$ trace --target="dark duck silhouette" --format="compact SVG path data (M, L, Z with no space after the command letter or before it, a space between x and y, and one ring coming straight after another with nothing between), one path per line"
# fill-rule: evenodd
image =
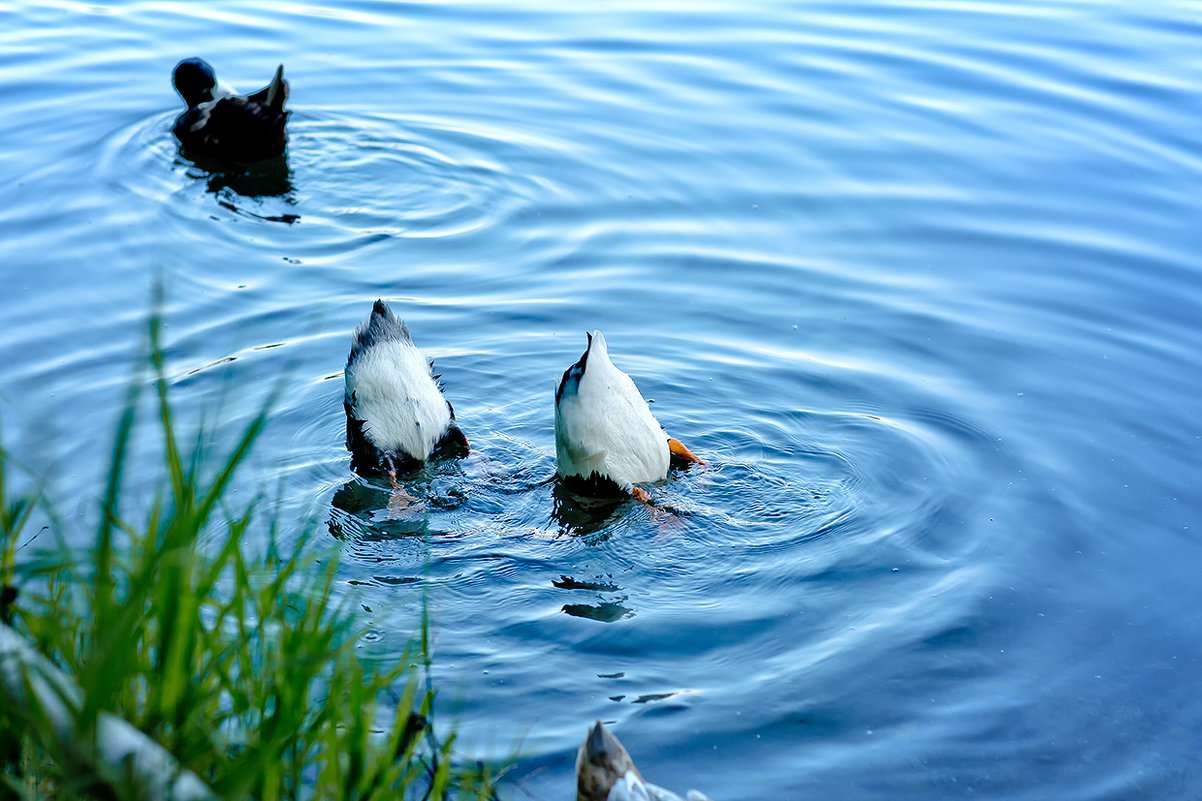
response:
M201 58L189 58L178 63L173 72L173 85L188 107L176 120L172 131L188 154L212 158L223 162L246 163L274 158L283 154L287 145L286 122L290 112L283 110L289 90L281 64L268 87L242 98L218 83L213 68Z
M352 456L352 469L363 475L388 475L394 487L399 488L397 473L413 470L432 455L462 455L468 448L468 441L456 423L453 409L442 393L430 364L414 344L408 328L382 300L376 300L368 319L355 330L345 371L344 405L347 419L346 444Z

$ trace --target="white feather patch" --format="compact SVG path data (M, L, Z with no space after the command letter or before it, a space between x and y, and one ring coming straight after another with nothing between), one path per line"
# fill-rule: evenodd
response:
M710 801L708 797L695 790L690 790L685 798L671 791L659 786L645 782L632 770L628 770L621 778L612 785L605 801Z
M448 429L451 422L450 411L433 377L429 363L412 343L394 339L377 342L362 352L348 368L345 375L345 390L348 401L353 399L352 407L355 417L365 421L364 434L377 448L399 450L418 460L427 458L435 445Z
M195 133L201 131L208 122L212 111L218 100L212 100L198 104L197 108L198 114L197 120L190 126L190 131Z
M631 378L612 364L608 355L606 341L600 331L594 331L584 372L575 393L563 392L556 407L556 448L560 475L588 478L594 471L624 487L639 483L658 481L666 477L669 461L669 453L666 436Z

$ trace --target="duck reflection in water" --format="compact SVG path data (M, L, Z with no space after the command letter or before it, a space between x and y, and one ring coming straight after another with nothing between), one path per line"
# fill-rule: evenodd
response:
M564 485L559 479L552 486L552 518L561 534L584 537L588 545L597 545L609 539L612 534L612 525L629 507L629 498L622 496L594 496L578 494L573 488Z
M565 590L598 593L596 604L580 603L572 603L564 604L561 610L570 616L588 619L606 623L634 617L636 610L625 605L630 596L622 594L623 588L610 580L580 581L563 574L559 580L552 581L552 586ZM616 597L607 600L602 593L616 593Z
M286 155L247 166L229 165L203 158L196 158L191 161L192 168L188 172L189 177L206 180L206 191L216 196L220 204L240 214L251 214L244 209L238 208L234 200L234 196L253 199L260 198L281 198L290 204L295 203L293 177ZM269 216L255 214L251 216L274 221L291 223L299 220L300 216L296 214L284 214Z
M392 509L389 504L389 492L356 478L341 485L334 493L327 525L330 535L337 539L348 541L364 541L398 539L416 536L425 536L428 532L428 517L410 504L403 509Z
M334 538L350 541L379 541L424 536L430 533L431 510L455 509L467 500L454 492L443 494L429 492L427 487L416 488L415 482L420 480L420 474L431 472L426 467L416 473L403 476L407 483L422 497L420 501L408 494L400 495L380 480L356 477L340 485L332 497L328 525L329 532Z

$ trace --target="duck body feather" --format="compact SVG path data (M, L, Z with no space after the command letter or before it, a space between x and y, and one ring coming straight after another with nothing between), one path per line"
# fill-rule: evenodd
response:
M645 781L633 771L629 771L612 786L604 801L710 801L708 797L695 790L691 790L683 797L671 791Z
M609 357L605 338L599 330L589 334L589 345L581 359L566 370L557 387L555 425L558 472L573 488L592 494L612 494L614 490L628 490L635 484L659 481L666 477L670 459L667 437L632 379L613 364Z
M648 782L644 779L626 750L615 736L605 728L601 721L596 721L578 750L576 763L577 801L711 801L699 791L691 790L683 797L671 791Z
M228 162L245 163L275 158L283 154L287 144L286 123L290 112L283 110L289 90L281 64L269 86L245 98L218 84L212 67L201 59L193 58L179 62L173 73L173 84L187 105L187 109L178 116L172 129L175 136L188 153Z
M453 409L440 390L430 364L414 344L407 325L397 318L383 301L377 300L367 321L355 329L344 375L344 406L347 418L347 447L352 455L352 470L369 474L412 469L435 453L467 444L466 438L456 424Z

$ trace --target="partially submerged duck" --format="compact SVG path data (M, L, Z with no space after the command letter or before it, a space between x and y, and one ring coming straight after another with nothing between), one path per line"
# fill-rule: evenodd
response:
M691 790L683 797L645 781L625 749L614 735L605 728L601 721L597 721L579 748L576 761L577 801L710 801L707 797L695 790Z
M677 440L667 437L631 378L612 364L608 354L606 341L601 331L593 331L588 337L588 347L580 359L565 371L556 389L555 402L555 426L558 473L570 487L587 494L614 494L620 491L629 492L646 503L651 499L646 491L636 485L665 479L673 455L687 463L700 463L699 459Z
M285 125L290 112L283 110L290 89L283 77L283 65L279 66L270 84L254 94L243 97L218 84L213 68L201 58L189 58L178 63L173 72L173 85L187 105L187 109L178 116L172 132L189 153L226 162L245 163L278 157L284 153L287 142Z
M344 405L347 417L346 444L352 455L352 469L361 474L385 474L398 486L396 473L412 470L433 455L460 455L468 449L468 441L456 423L453 409L440 390L430 364L414 344L408 328L382 300L377 300L368 319L355 330L345 371Z

